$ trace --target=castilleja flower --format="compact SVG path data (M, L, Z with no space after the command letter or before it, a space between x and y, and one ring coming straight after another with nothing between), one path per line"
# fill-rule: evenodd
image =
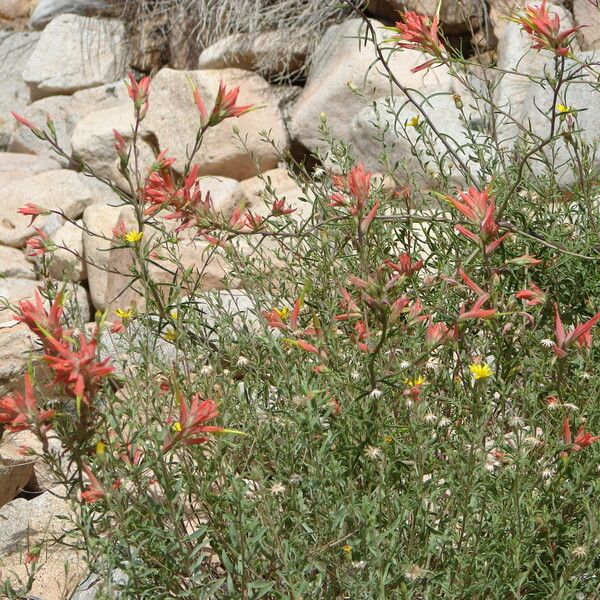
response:
M572 436L568 418L564 420L562 424L563 441L567 447L566 452L578 452L587 447L588 447L600 439L600 435L594 436L585 430L584 426L581 426L578 431L574 441L572 441Z
M576 33L581 27L574 27L560 31L560 16L556 13L550 15L545 0L540 5L526 7L523 14L509 19L521 26L521 29L531 36L533 41L532 48L537 50L544 49L549 50L560 56L566 56L570 53L568 47Z
M530 289L524 289L514 294L517 299L524 300L527 306L534 306L538 304L544 303L546 299L544 292L535 284L531 283L530 285Z
M14 318L14 320L24 323L35 335L39 337L46 351L51 351L48 341L49 338L61 339L65 336L71 335L69 331L64 329L61 320L63 313L63 308L64 294L61 292L56 295L49 310L46 310L40 291L36 289L34 295L33 301L26 299L19 302L17 306L17 313Z
M502 236L498 237L499 226L494 219L495 207L495 202L493 198L489 196L487 191L478 191L476 188L472 187L465 191L458 191L461 201L453 197L447 196L447 200L472 223L478 227L477 235L465 227L459 224L455 225L456 230L468 239L477 244L482 243L484 247L484 253L487 255L491 254L504 240L508 236L508 232Z
M57 247L42 229L34 227L37 235L30 238L26 241L26 246L28 250L27 254L31 257L35 257L43 255L47 252L53 252Z
M169 450L179 443L188 446L202 444L207 440L206 434L226 431L223 427L209 425L205 424L217 417L219 413L216 403L212 399L201 400L198 394L193 395L189 407L185 400L182 393L177 394L180 410L179 419L171 424L171 429L167 434L163 448L165 452Z
M129 82L126 82L129 97L133 100L135 110L137 118L141 121L145 116L149 106L149 91L150 77L146 76L142 77L138 83L133 74L129 72Z
M13 111L11 111L11 114L16 121L20 124L26 127L31 130L34 135L40 139L45 139L46 137L43 131L30 121L24 117Z
M271 210L272 216L281 216L290 214L296 211L297 209L289 207L286 207L285 203L285 199L274 200Z
M86 503L94 503L106 497L108 492L93 473L88 465L83 464L82 467L90 482L81 494L82 501ZM120 488L121 484L120 479L117 479L110 488L114 490Z
M50 211L32 203L27 203L22 207L17 210L18 213L27 216L31 216L31 220L28 226L31 226L37 217L41 215L46 215L50 214Z
M227 92L225 84L221 80L213 109L209 118L209 124L212 126L216 125L228 118L233 118L238 117L254 109L253 105L236 106L237 99L239 94L239 86Z
M424 260L419 260L413 263L410 254L406 253L402 253L398 258L397 263L390 260L385 260L384 264L394 271L400 276L411 275L420 270L424 264Z
M27 373L24 379L24 395L17 392L10 396L6 396L0 399L0 423L7 429L12 432L17 432L26 430L30 430L43 438L51 426L48 422L55 414L55 410L43 410L38 407L33 392L33 388L31 380Z
M401 21L396 22L394 27L387 28L397 33L397 35L391 37L389 41L394 41L401 48L416 50L434 57L430 60L410 70L414 73L427 68L433 64L438 60L443 60L444 47L439 39L438 32L439 19L436 14L432 20L425 16L412 11L409 11L401 15Z
M569 348L583 338L586 345L591 345L591 330L600 319L600 311L590 319L584 323L574 328L570 333L566 333L562 322L557 303L554 304L555 320L555 325L554 327L556 340L553 346L553 350L558 358L565 358Z

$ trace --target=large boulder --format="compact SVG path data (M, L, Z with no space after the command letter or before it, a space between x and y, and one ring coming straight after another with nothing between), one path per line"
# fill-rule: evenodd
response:
M37 0L0 0L0 18L11 20L26 18L31 12L35 6Z
M0 246L0 278L14 278L35 279L35 273L31 264L27 260L25 255L22 250L15 248L4 246Z
M20 153L6 152L0 152L0 175L8 174L12 176L14 181L17 177L30 176L41 172L53 170L58 167L58 163L50 157Z
M0 244L16 247L22 246L28 238L35 234L34 227L29 225L31 219L16 212L27 203L32 203L47 209L61 210L67 218L78 218L86 207L92 204L97 200L98 192L89 184L83 175L69 170L54 170L37 174L4 186L0 190L0 199L2 203L2 215L0 221ZM42 228L45 222L55 215L48 217L38 217L34 225Z
M21 71L35 48L39 38L39 34L30 32L20 32L16 33L0 32L0 79L1 83L0 88L0 151L8 145L11 133L14 127L14 120L9 112L14 111L20 114L30 101L29 89L21 75Z
M81 282L87 278L87 271L85 262L83 260L83 236L81 222L75 223L67 221L58 230L52 237L53 242L57 245L58 249L51 254L48 263L48 273L53 279L60 280L65 280L73 282Z
M97 86L114 81L123 75L127 66L127 47L123 23L115 19L99 19L70 14L64 14L54 18L42 33L38 43L23 71L23 78L29 85L33 99L59 94L71 94L76 91Z
M201 175L219 175L239 180L253 176L257 170L248 150L253 153L261 171L276 167L277 157L271 145L262 141L260 131L268 131L278 148L287 146L288 138L278 101L265 80L257 74L237 69L190 71L178 71L163 68L152 81L150 89L150 107L146 118L142 125L144 134L155 136L161 150L168 149L170 155L178 159L175 168L182 169L186 162L186 153L193 146L200 121L190 88L188 78L196 84L209 111L212 107L221 81L229 88L240 86L238 105L254 105L257 109L234 120L228 119L206 132L201 152L196 155L194 163L199 163ZM242 148L239 142L232 132L234 126L238 128L240 137L246 141L247 149Z
M21 389L23 376L28 363L29 355L36 350L35 338L26 325L9 320L4 320L6 313L0 312L0 397L16 389Z
M294 49L294 51L290 56L287 47L282 46L288 41L279 32L269 31L255 36L245 33L233 34L225 37L203 50L198 60L198 69L207 69L239 68L250 71L258 71L265 76L273 78L283 75L292 74L302 68L308 52L308 40L302 45Z
M575 22L578 26L582 26L581 32L582 40L582 46L584 50L600 49L600 8L597 2L586 0L573 0L573 11Z
M30 27L36 30L41 30L56 17L63 14L74 14L86 16L92 16L110 12L111 6L106 0L39 0L31 15L29 22Z
M412 11L432 17L438 13L441 25L445 33L456 34L462 33L478 27L482 17L482 4L474 0L443 0L439 3L439 0L371 0L368 5L370 12L378 17L390 20L398 20L401 13Z
M20 444L17 437L15 442L15 435L6 431L0 437L0 508L18 496L25 488L33 476L34 468L34 461L31 457L25 456L19 451Z
M35 124L44 127L48 116L53 120L59 144L69 156L72 152L71 137L78 122L88 114L97 111L121 105L126 101L127 95L126 88L122 80L97 87L79 91L70 96L54 96L41 99L26 107L22 112L23 116ZM66 166L70 163L68 159L58 157L47 143L34 136L27 128L14 125L8 148L12 152L28 153L51 157Z
M360 19L353 19L338 25L334 25L328 29L315 52L306 85L293 108L290 128L292 138L310 150L326 150L327 144L321 140L320 126L323 115L325 116L333 138L347 141L350 122L370 100L389 96L391 91L389 79L379 66L374 65L375 51L373 44L362 42L357 38L364 37L365 27ZM446 69L442 67L412 74L411 69L427 61L427 56L413 49L390 53L385 49L384 54L388 57L391 70L402 85L423 92L442 92L451 90L452 81ZM385 37L382 23L372 20L378 36L378 42L382 43ZM353 87L358 88L359 93L353 91ZM396 89L395 94L401 93Z

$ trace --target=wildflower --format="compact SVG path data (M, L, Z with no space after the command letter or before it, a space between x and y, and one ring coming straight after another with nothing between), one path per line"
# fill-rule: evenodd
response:
M41 215L46 215L50 214L50 211L42 207L32 203L27 203L16 211L16 212L25 216L31 216L31 220L28 226L31 226L37 217Z
M485 379L492 376L492 371L490 367L487 363L472 363L469 367L469 369L473 375L475 380Z
M585 430L585 428L582 424L578 431L574 441L572 441L572 435L568 419L564 419L562 425L563 441L567 448L566 452L578 452L585 448L587 448L600 439L600 435L594 436Z
M406 253L402 253L398 258L396 263L390 260L385 260L384 264L400 276L411 275L417 272L424 266L424 260L419 260L413 263L410 254Z
M253 105L236 106L237 99L239 94L239 86L227 92L226 86L221 80L213 108L209 118L209 125L213 126L218 124L228 118L235 118L253 110Z
M555 473L554 469L549 468L545 468L544 470L543 468L541 475L544 480L549 480Z
M406 378L404 379L404 383L410 387L414 387L421 386L425 384L426 384L426 379L422 376L417 376L419 377L411 378Z
M122 217L119 217L119 218L116 225L112 229L112 234L113 238L120 238L124 237L126 233L126 229L125 224Z
M124 234L123 239L130 244L135 244L139 242L143 237L143 232L141 232L134 230L130 230L130 231Z
M524 300L527 306L534 306L545 302L546 298L545 294L539 287L532 283L530 285L530 289L524 289L514 294L517 299Z
M552 395L546 397L544 401L550 411L560 407L560 403L557 397Z
M203 366L200 371L202 375L209 375L213 372L213 368L212 365L208 364L207 364Z
M347 182L350 193L358 206L363 206L370 194L371 186L371 173L365 170L363 164L361 163L351 169L348 175Z
M568 47L579 27L570 28L562 31L560 29L560 16L555 12L551 17L548 11L546 0L543 0L541 5L526 7L522 15L511 18L511 20L520 25L522 30L531 36L533 41L532 48L537 50L544 49L549 50L560 56L566 56L570 53Z
M423 576L426 571L414 563L404 575L410 581L414 581Z
M238 358L236 365L239 367L243 367L247 365L249 362L248 358L247 358L241 354Z
M172 437L169 431L167 434L163 448L165 452L178 443L188 446L202 444L207 440L206 434L225 431L223 427L212 426L205 424L219 415L216 403L210 399L201 400L198 394L193 395L189 407L184 398L182 393L177 394L180 407L180 415L177 421L180 424Z
M61 320L63 313L63 307L64 295L62 292L57 294L52 303L48 311L45 307L40 292L36 289L34 295L33 301L25 299L19 302L17 308L18 312L15 316L14 319L25 324L35 335L39 337L47 352L52 350L48 343L49 338L60 339L67 334L62 325Z
M50 240L45 232L41 229L34 227L37 235L28 239L26 245L29 250L28 255L32 257L40 256L45 254L48 252L52 252L56 250L56 245Z
M421 123L419 114L415 116L409 120L407 120L406 126L408 127L412 127L416 129L418 129Z
M398 33L389 40L394 41L401 48L417 50L434 57L434 58L412 69L413 73L427 68L443 57L444 48L438 37L438 30L439 20L437 15L431 20L426 16L417 13L412 11L409 11L400 16L402 20L395 23L395 26L389 29Z
M46 134L40 129L30 121L24 117L13 111L11 111L11 114L16 121L20 124L30 129L34 135L40 139L46 139Z
M106 448L106 444L101 440L99 440L96 445L95 451L96 455L104 455L105 453Z
M435 422L439 420L438 419L436 415L432 413L427 413L423 418L424 422L430 424L437 423Z
M8 430L12 432L17 432L26 430L30 430L43 438L51 426L49 422L55 414L55 410L43 410L38 407L33 392L33 386L29 374L26 374L24 380L24 395L16 391L12 396L6 396L0 399L0 423Z
M389 445L393 443L394 442L394 438L391 435L387 434L383 436L383 441L385 445Z
M275 482L270 488L270 490L271 494L276 495L281 495L285 493L286 489L285 485L279 482Z
M127 144L120 132L113 128L113 135L115 139L115 143L114 148L120 162L121 170L124 170L127 166L129 159L128 153Z
M87 476L90 482L81 494L81 499L86 503L93 503L98 501L105 497L106 493L103 487L91 470L89 466L84 464L83 469Z
M485 309L481 307L489 300L490 296L488 293L483 293L472 306L470 310L466 311L462 306L458 318L458 322L473 319L487 319L493 316L497 313L497 309Z
M445 324L441 322L437 323L430 323L427 327L425 334L425 340L428 345L435 347L443 343L448 340L457 338L457 329L451 329Z
M363 570L366 566L366 562L363 560L359 561L352 562L352 567L355 569L359 570Z
M281 216L290 214L296 211L297 209L285 206L285 199L278 200L274 200L271 210L272 216Z
M569 106L566 106L560 103L556 105L556 111L560 114L565 114L573 112L573 108Z
M531 266L535 266L541 263L542 261L529 254L525 254L518 257L509 260L508 263L516 264L520 266L524 266L527 267Z
M194 102L196 106L200 116L200 122L202 127L207 126L209 121L208 114L206 108L199 91L195 83L189 77L188 80L192 90Z
M366 446L363 451L365 456L370 459L373 460L377 460L381 458L383 453L382 452L381 448L376 447L372 446Z
M373 388L370 393L369 395L373 398L376 399L380 398L383 394L383 393L380 389L376 388Z
M278 315L281 320L285 322L288 318L290 314L290 311L288 307L282 307L281 309L275 308L273 309L276 314Z
M136 312L132 309L123 309L119 308L114 311L117 316L124 320L130 319L134 317L135 313Z
M581 545L574 548L571 553L575 558L583 558L587 556L588 552L587 547L583 545Z
M342 551L347 555L349 555L352 553L353 549L353 548L351 545L347 544L342 547Z
M437 424L438 429L439 428L443 428L447 427L451 424L451 420L447 417L441 417Z
M579 407L576 405L572 403L564 403L563 402L562 407L572 412L574 412L579 411Z
M546 338L545 338L540 341L540 343L541 345L547 348L553 348L555 343L553 340Z
M600 319L600 311L586 322L576 327L568 334L566 334L559 312L558 306L555 302L554 306L555 318L555 325L554 327L556 340L553 345L553 349L557 357L562 358L566 358L568 349L581 338L587 336L591 336L591 330ZM591 344L591 337L587 343Z
M129 72L129 82L126 82L129 97L133 100L136 117L141 121L145 116L149 106L149 100L148 102L150 78L147 76L142 77L138 83L133 74Z

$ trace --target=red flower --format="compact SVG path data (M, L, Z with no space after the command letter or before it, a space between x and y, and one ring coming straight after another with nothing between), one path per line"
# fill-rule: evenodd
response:
M286 209L285 203L285 199L281 199L279 200L275 200L272 205L271 212L273 216L281 216L290 214L296 211L298 209L287 207Z
M90 481L83 492L81 494L81 499L86 503L93 503L98 501L107 496L107 492L100 482L95 476L88 465L83 464L82 467ZM112 484L111 488L114 490L121 488L121 480L118 479Z
M566 56L570 53L568 47L571 42L574 35L582 27L576 27L560 31L560 17L555 12L551 17L546 6L546 0L543 0L541 5L526 7L524 13L520 16L510 19L521 26L522 30L529 34L533 40L532 48L537 50L546 49L551 51L560 56Z
M193 395L189 407L186 403L181 392L178 396L180 408L180 413L179 420L172 424L171 429L176 434L168 433L163 448L163 452L171 449L175 444L180 443L188 446L201 444L207 440L206 434L225 431L223 427L212 426L205 423L217 417L219 413L216 403L212 399L201 400L198 394Z
M29 329L41 340L46 350L49 351L51 347L48 342L49 338L60 339L64 336L70 333L63 328L61 321L63 313L63 303L64 297L62 292L57 294L48 312L45 307L42 297L38 290L36 289L33 300L23 300L18 303L18 313L14 318L15 320L26 324Z
M566 333L562 322L557 303L554 304L555 318L555 333L556 341L553 348L554 352L559 358L563 358L567 356L567 349L583 337L587 344L591 345L591 341L587 336L591 336L591 330L600 319L600 312L584 323L576 327L568 334Z
M392 260L385 260L384 264L401 276L414 274L422 268L424 264L423 259L413 263L410 254L406 253L402 253L395 264Z
M11 114L17 122L31 130L38 138L42 139L46 138L44 132L41 130L34 124L22 116L15 112L11 110Z
M590 446L597 441L600 440L600 435L594 436L585 430L584 426L580 427L573 443L572 442L572 436L568 419L564 419L562 424L563 440L566 446L568 446L566 452L578 452L585 448Z
M252 110L254 105L236 106L237 99L239 94L239 86L227 92L225 84L221 81L215 102L209 120L209 125L214 126L228 118L238 117Z
M37 235L28 239L26 245L29 250L28 255L32 257L43 255L47 252L55 250L56 248L53 242L48 237L44 231L34 226Z
M129 97L133 100L135 111L138 119L142 120L145 116L149 106L148 95L149 97L149 91L150 77L146 76L142 77L138 83L131 71L128 75L130 82L126 82Z
M485 309L481 307L489 300L490 294L484 292L473 305L469 311L465 311L463 306L459 312L458 322L473 319L486 319L492 317L497 313L497 309Z
M530 289L524 289L514 294L517 299L524 300L527 306L534 306L541 303L544 303L546 299L545 295L539 287L532 283L530 285Z
M200 117L201 126L204 127L208 124L209 120L208 115L206 108L199 91L197 87L194 82L190 80L190 84L192 89L194 101L198 110Z
M402 21L396 22L394 27L389 29L391 29L399 34L390 39L396 42L399 47L409 49L418 50L426 54L432 55L434 58L412 69L413 73L427 68L436 62L436 59L442 59L444 48L438 37L438 30L439 20L437 15L431 20L426 16L411 11L401 14Z
M4 425L8 430L14 432L30 430L37 434L43 438L51 426L48 422L55 414L55 410L41 410L37 405L33 392L33 388L31 380L27 373L24 379L24 396L17 391L11 396L6 396L0 400L0 424Z
M31 226L37 217L37 216L50 214L50 211L32 203L27 203L22 207L17 210L18 213L23 215L32 217L29 226Z
M448 340L458 338L456 328L449 328L445 323L439 322L437 323L430 323L426 329L425 340L427 344L434 347L440 345Z

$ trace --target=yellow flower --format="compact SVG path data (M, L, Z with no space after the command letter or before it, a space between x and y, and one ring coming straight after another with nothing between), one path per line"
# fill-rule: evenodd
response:
M393 443L394 439L391 435L387 434L383 436L384 444L388 445Z
M133 318L135 312L131 309L125 310L119 308L115 310L115 314L123 320L129 319Z
M563 114L573 112L573 108L562 104L558 104L556 105L556 109L559 113Z
M128 232L124 235L125 242L126 241L131 244L134 244L140 241L143 237L143 232L141 232L134 230L132 230Z
M413 379L409 378L404 379L404 383L410 387L416 387L426 384L426 379L422 376L420 376Z
M407 126L409 127L413 127L416 129L419 127L420 123L420 117L421 116L417 115L416 116L409 120L408 119Z
M492 371L490 367L487 363L472 363L469 367L469 369L473 375L475 380L484 379L492 376Z
M177 338L177 331L173 328L169 326L165 330L162 335L163 339L170 342L174 342Z
M342 551L346 554L350 554L354 548L350 545L347 544L342 547Z
M181 423L178 421L177 421L173 423L171 429L175 432L180 432L182 429Z
M169 314L170 314L171 319L176 320L178 319L178 313L177 309L172 309L174 310L171 310Z
M106 445L102 440L99 440L96 445L96 450L95 450L97 455L102 455L105 453Z
M280 317L282 321L286 321L290 314L290 311L288 307L284 307L280 309L274 307L274 312Z

